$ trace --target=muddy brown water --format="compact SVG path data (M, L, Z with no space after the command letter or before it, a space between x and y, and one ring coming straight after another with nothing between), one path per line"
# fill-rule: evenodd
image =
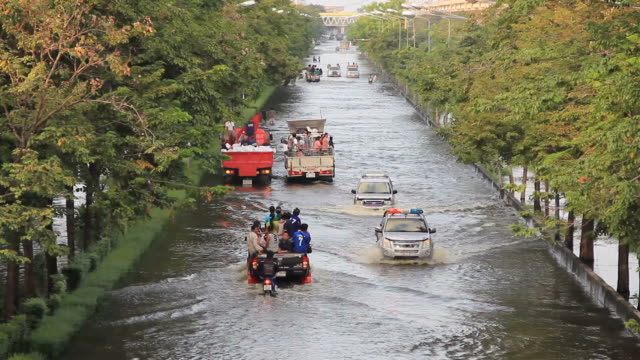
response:
M354 52L335 53L336 42L325 42L315 50L322 60L321 66L358 61L361 68L361 79L324 79L315 85L301 82L280 91L273 102L280 115L272 130L277 139L286 134L285 119L327 117L327 130L335 137L337 173L334 183L286 184L281 154L276 155L275 177L269 187L240 188L223 199L179 214L116 290L104 298L94 319L75 337L63 359L293 359L640 359L638 341L627 335L621 321L591 301L571 276L556 266L539 240L516 238L506 226L519 221L514 210L500 203L491 187L468 166L458 164L445 143L419 119L407 102L385 83L368 84L369 65ZM247 285L242 265L246 252L243 238L252 219L264 219L266 208L271 205L302 209L301 219L309 225L315 251L310 255L314 280L312 284L282 286L278 298L263 297L256 285ZM380 221L380 212L353 207L351 191L361 173L375 171L391 174L398 191L398 207L424 209L435 233L436 256L431 262L396 262L381 260L375 247L374 228Z

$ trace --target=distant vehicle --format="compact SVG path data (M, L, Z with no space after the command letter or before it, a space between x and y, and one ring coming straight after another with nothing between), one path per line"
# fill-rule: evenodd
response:
M387 205L391 205L395 204L395 195L398 191L394 189L391 179L385 174L371 173L362 175L362 176L357 185L357 188L351 191L354 196L354 204L372 208L381 208Z
M302 179L316 179L332 181L335 175L334 151L332 147L325 149L318 150L287 149L284 154L284 163L287 174L287 180ZM311 119L309 120L288 120L287 122L290 134L295 134L305 139L305 130L312 129L314 134L322 134L324 131L326 119ZM284 138L283 143L288 142Z
M340 43L340 49L343 50L349 50L350 46L350 41L348 40L341 40Z
M307 82L320 82L320 78L321 76L312 72L306 71L305 74L305 78Z
M380 226L375 228L375 233L378 245L382 250L384 256L391 258L415 258L430 259L433 255L433 242L431 238L431 234L436 232L436 228L429 228L428 224L422 210L420 209L403 210L399 209L388 209L384 214Z
M341 77L341 68L338 66L328 66L327 76L330 77Z
M359 69L358 65L353 64L347 66L347 70L346 77L349 78L359 78Z

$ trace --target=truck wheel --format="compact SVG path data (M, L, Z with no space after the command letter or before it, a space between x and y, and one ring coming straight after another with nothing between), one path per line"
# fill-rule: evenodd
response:
M257 177L257 181L261 184L270 184L271 182L271 176L268 174L262 174Z

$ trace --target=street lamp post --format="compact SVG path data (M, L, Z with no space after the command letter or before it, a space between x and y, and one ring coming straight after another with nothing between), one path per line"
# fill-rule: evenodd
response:
M401 43L402 45L401 39L402 33L401 29L402 23L400 20L398 23L399 26L398 31L398 48L400 51L401 47ZM386 12L391 13L398 13L398 11L394 9L389 9L391 8L387 9L386 8ZM402 19L402 17L397 16L393 17L397 19Z

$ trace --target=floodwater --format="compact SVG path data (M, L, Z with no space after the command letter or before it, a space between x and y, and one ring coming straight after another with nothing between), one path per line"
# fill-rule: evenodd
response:
M492 188L468 166L457 163L446 144L420 120L408 103L384 82L368 84L367 75L373 71L355 51L335 53L336 42L327 42L315 49L322 61L321 66L358 61L361 67L361 79L325 78L314 84L300 82L281 91L273 103L280 115L272 130L276 139L286 135L286 119L327 117L327 130L334 136L337 168L334 183L286 184L281 154L277 155L273 181L268 188L239 188L223 199L180 214L118 288L102 300L97 315L74 340L63 359L296 359L640 359L640 349L635 339L627 335L620 320L591 301L571 276L554 264L540 240L518 238L506 227L519 221L514 211L500 202ZM302 221L309 224L314 252L310 256L313 273L313 284L282 286L277 298L264 297L256 285L247 285L243 265L247 253L243 239L253 219L263 219L270 204L289 208L300 207ZM385 172L392 176L398 191L398 207L424 209L431 226L438 228L434 236L436 255L431 262L398 263L382 260L375 246L374 227L380 223L380 212L353 207L350 191L364 172Z

